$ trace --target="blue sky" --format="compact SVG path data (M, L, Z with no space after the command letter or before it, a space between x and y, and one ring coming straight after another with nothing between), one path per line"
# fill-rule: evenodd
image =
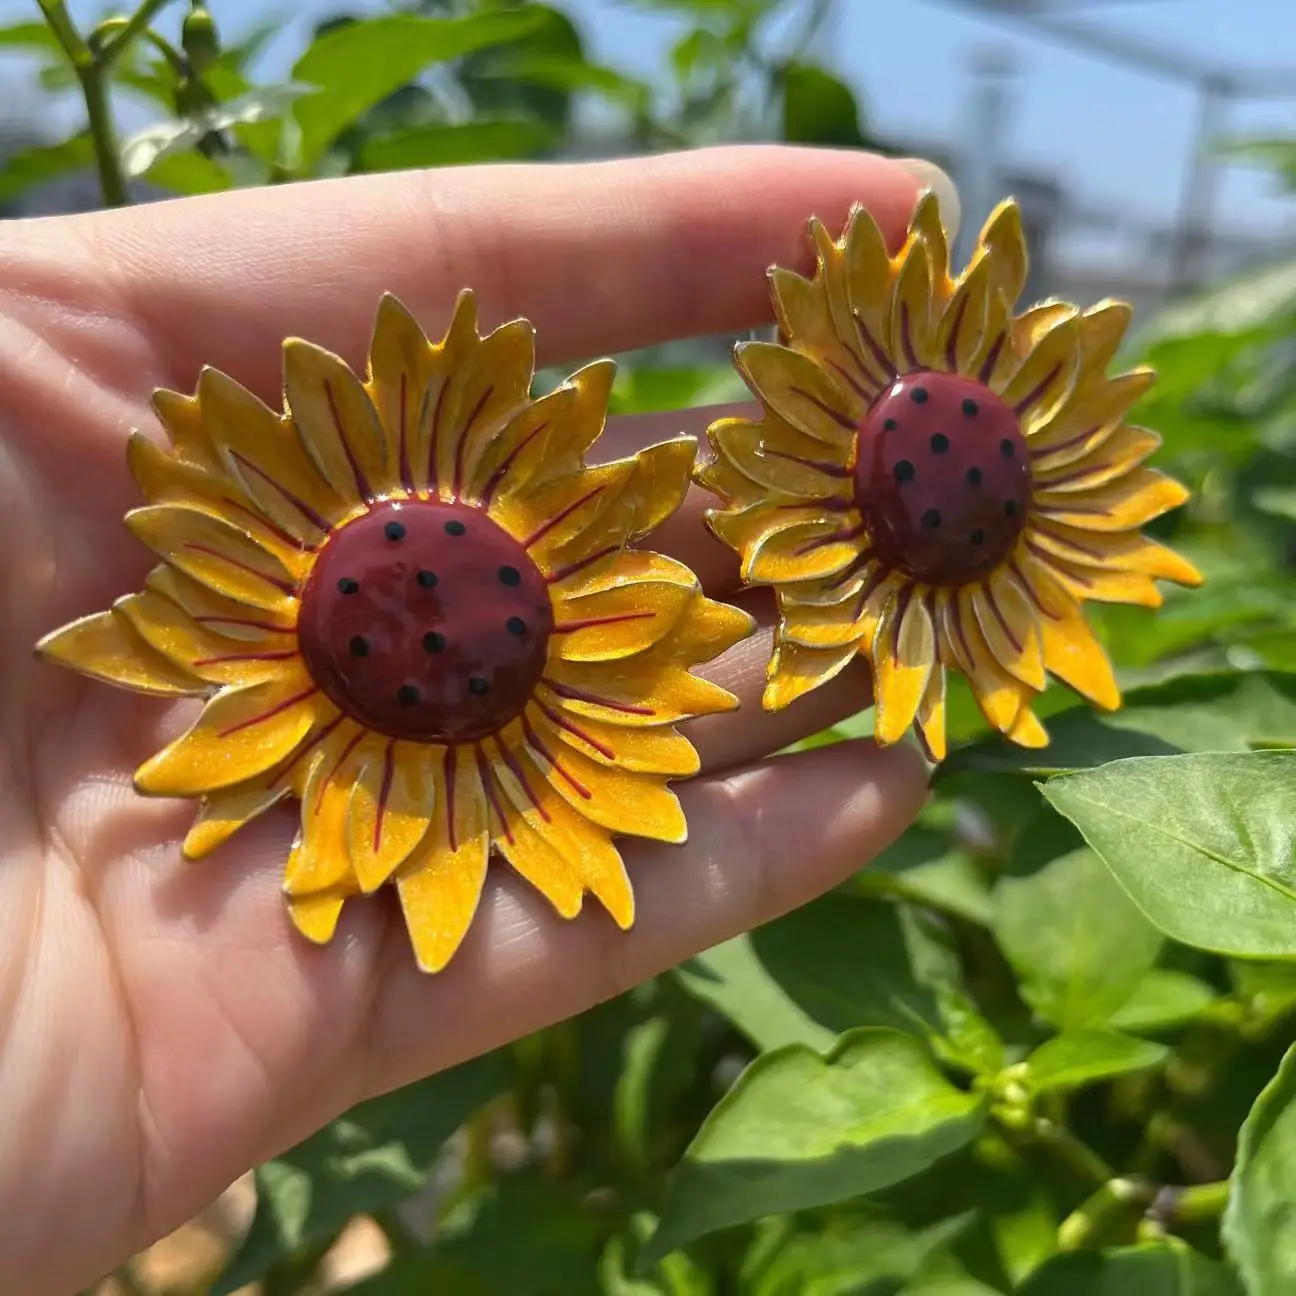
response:
M1014 113L1008 143L1011 161L1055 171L1085 202L1123 207L1141 218L1170 219L1180 198L1197 109L1192 90L1080 55L933 0L841 0L836 32L821 52L825 62L856 88L875 129L890 136L957 142L969 88L971 51L992 44L1010 51L1019 70L1012 90ZM1150 37L1165 48L1236 67L1277 67L1296 50L1296 4L1284 0L1144 0L1085 6L1089 20ZM681 27L674 20L619 0L566 0L596 58L648 78L660 68ZM275 8L294 17L267 57L267 73L285 71L312 20L333 12L381 9L378 0L208 0L225 28L238 31ZM1236 230L1296 232L1296 201L1277 196L1266 175L1231 167L1224 174L1216 210ZM1287 101L1239 103L1229 124L1238 133L1296 130L1296 96ZM35 15L35 0L0 0L0 20L10 22ZM86 19L107 7L98 0L71 0L73 15Z

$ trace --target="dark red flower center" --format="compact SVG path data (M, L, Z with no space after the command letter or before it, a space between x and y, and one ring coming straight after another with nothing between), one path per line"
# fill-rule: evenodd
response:
M331 534L320 550L302 595L298 626L300 649L311 677L342 712L371 729L394 737L446 744L476 740L500 729L522 711L543 674L553 617L545 579L521 545L478 508L435 501L406 500L380 503Z
M854 477L856 502L869 527L874 549L883 562L917 580L936 585L958 585L979 579L1008 558L1024 526L1031 497L1031 477L1028 448L1012 410L984 385L963 376L930 371L903 374L879 397L862 422L858 433Z

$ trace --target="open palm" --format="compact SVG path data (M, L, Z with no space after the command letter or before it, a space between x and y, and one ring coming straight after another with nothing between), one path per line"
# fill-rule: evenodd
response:
M763 629L703 672L741 697L743 710L692 725L704 772L680 789L692 829L687 847L624 843L640 916L628 935L597 911L565 923L502 869L495 869L469 940L445 973L420 974L388 896L349 906L333 945L316 949L291 931L279 890L293 814L268 813L201 864L184 864L178 849L194 807L136 796L130 773L192 718L192 707L142 699L40 664L31 647L47 631L137 588L152 560L120 523L136 498L123 452L132 425L154 431L147 398L157 385L188 391L209 362L277 405L281 338L301 334L359 364L380 293L395 290L431 332L443 327L458 288L476 288L485 325L523 314L537 324L541 364L561 364L678 337L743 329L765 321L764 267L801 260L801 226L812 212L834 224L861 200L893 236L902 231L920 185L907 169L869 156L748 148L575 168L505 168L346 180L0 227L0 821L0 1266L32 1296L80 1288L199 1209L247 1168L292 1144L350 1105L569 1015L830 887L901 832L925 795L923 768L910 751L853 743L770 762L770 753L862 706L869 684L861 667L774 717L759 709L772 608L744 596ZM692 498L651 542L694 567L712 597L737 598L737 569L700 526L701 500ZM684 430L700 435L715 410L614 421L596 453L607 457Z

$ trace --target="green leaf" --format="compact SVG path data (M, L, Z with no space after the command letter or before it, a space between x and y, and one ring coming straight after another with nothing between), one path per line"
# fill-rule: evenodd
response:
M1206 983L1186 973L1173 969L1152 968L1145 976L1130 998L1107 1019L1106 1024L1115 1029L1137 1033L1154 1032L1181 1025L1195 1018L1217 998L1216 990Z
M982 1099L953 1087L936 1068L923 1044L898 1031L868 1028L846 1033L826 1057L798 1044L763 1055L751 1065L710 1114L670 1180L660 1226L645 1252L657 1258L700 1236L763 1216L810 1208L877 1191L922 1172L975 1137L985 1121Z
M1122 710L1103 716L1087 707L1073 707L1049 719L1050 746L1038 752L1016 748L997 738L974 744L952 754L941 773L947 777L966 769L1039 775L1089 768L1119 759L1197 751L1244 751L1267 739L1296 736L1296 673L1277 671L1216 672L1178 676L1165 682L1130 690Z
M555 141L555 133L541 122L524 120L477 120L458 124L433 123L367 140L362 146L357 161L359 171L375 172L414 168L461 165L533 156L551 147Z
M454 60L480 49L518 39L535 30L541 15L519 10L499 10L451 19L392 14L329 29L310 46L293 67L293 79L313 87L319 92L299 101L294 111L300 132L299 147L300 171L310 172L336 138L366 112L432 65Z
M280 1157L257 1169L258 1202L251 1228L214 1287L212 1296L225 1296L260 1278L280 1257L333 1238L354 1215L387 1209L424 1187L444 1143L476 1109L504 1089L507 1077L502 1055L492 1053L360 1105Z
M741 380L731 366L710 366L685 369L680 368L660 369L637 367L624 368L618 373L609 404L609 413L616 414L661 412L744 399L748 394Z
M28 190L64 174L93 166L95 158L93 145L89 134L78 134L57 144L36 146L19 151L6 158L0 170L0 202L14 198Z
M1115 1249L1101 1253L1075 1252L1058 1255L1045 1264L1021 1287L1021 1296L1244 1296L1240 1284L1228 1268L1208 1259L1175 1238L1165 1242ZM1270 1296L1257 1290L1254 1296Z
M42 21L32 21L13 24L0 29L0 48L9 49L23 49L41 52L53 52L63 58L62 49L48 24Z
M1169 1052L1165 1046L1110 1030L1090 1029L1059 1035L1044 1043L1026 1059L1025 1081L1038 1093L1064 1092L1085 1087L1120 1075L1151 1068L1160 1064Z
M984 876L971 856L953 846L946 834L918 826L910 829L852 879L851 886L862 894L890 894L955 915L982 926L990 924L992 913L989 887Z
M145 173L145 178L152 183L173 193L187 196L224 191L232 187L233 180L229 172L217 162L195 151L187 151L159 158Z
M1285 1056L1276 1076L1263 1090L1242 1127L1236 1164L1231 1181L1230 1197L1222 1225L1222 1236L1229 1253L1238 1266L1252 1296L1264 1296L1296 1290L1296 1045Z
M1175 940L1207 950L1243 957L1296 957L1296 752L1264 751L1245 754L1201 754L1128 760L1052 780L1041 787L1049 802L1077 826L1149 919Z
M676 971L685 989L723 1014L759 1048L767 1049L798 1042L820 1050L829 1047L844 1030L863 1025L883 1025L921 1034L937 1027L940 1020L932 991L914 974L907 933L894 905L831 894L690 960Z
M1129 999L1158 956L1163 940L1092 851L1081 848L1053 860L1028 877L1002 877L993 892L994 914L992 928L1002 951L1019 975L1023 997L1042 1018L1063 1029L1074 1029L1102 1022Z
M845 147L865 147L868 141L860 126L858 105L852 90L842 82L819 67L791 62L780 71L783 93L783 137L787 142Z

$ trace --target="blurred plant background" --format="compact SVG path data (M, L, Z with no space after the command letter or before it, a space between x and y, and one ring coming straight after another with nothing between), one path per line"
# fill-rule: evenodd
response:
M258 9L257 4L147 0L131 11L13 0L0 5L4 116L0 200L10 217L368 171L593 156L764 138L934 156L958 175L967 205L964 245L1002 192L1021 196L1038 251L1030 291L1091 301L1110 292L1136 299L1143 323L1126 356L1161 371L1140 417L1166 439L1161 463L1194 486L1192 505L1155 528L1203 567L1206 589L1168 595L1161 611L1107 607L1095 614L1128 694L1123 712L1099 716L1059 686L1044 697L1054 745L1025 753L989 736L966 691L952 700L955 747L919 826L837 892L567 1023L357 1109L231 1189L208 1213L104 1282L104 1296L216 1293L497 1296L1291 1296L1296 1283L1296 705L1296 267L1286 195L1296 184L1296 135L1230 130L1230 114L1244 96L1289 96L1296 74L1216 66L1138 38L1137 32L1192 34L1172 0L1147 2L1141 28L1081 21L1063 3L870 5L816 0L457 0ZM1047 41L1135 76L1175 78L1197 107L1170 203L1085 201L1050 166L1017 164L1012 146L1013 54L1033 58ZM917 78L910 93L956 104L947 138L881 129L843 38L850 31L909 54L955 29L982 42L959 89ZM740 395L723 339L702 339L626 358L615 396L618 411L676 408ZM1061 109L1116 128L1110 144L1164 179L1165 141L1115 90ZM625 22L654 42L636 68L603 57L604 34ZM1296 24L1276 2L1252 12L1253 33ZM872 730L868 711L813 742ZM1239 190L1219 166L1251 168L1251 190Z

